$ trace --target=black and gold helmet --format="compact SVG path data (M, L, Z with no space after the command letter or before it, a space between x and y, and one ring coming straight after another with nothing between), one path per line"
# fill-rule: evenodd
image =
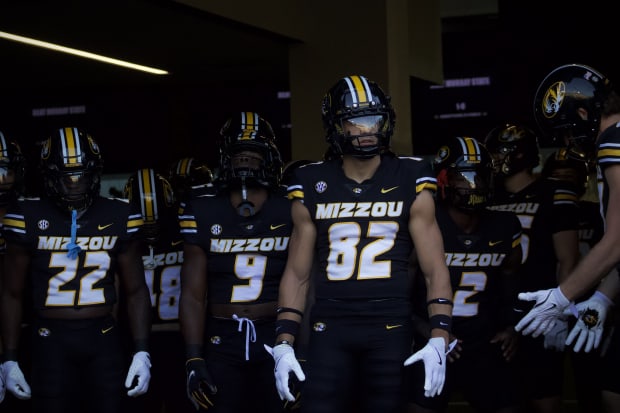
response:
M75 127L65 127L57 130L46 140L42 144L39 164L43 179L43 186L46 193L61 209L68 211L76 210L80 211L88 208L99 194L103 167L103 161L98 144L87 132Z
M205 162L192 157L184 157L175 162L170 166L167 179L172 187L177 201L187 201L190 195L192 188L212 183L214 178L211 170Z
M18 194L22 189L25 173L26 162L18 143L8 139L0 130L0 206L6 206L10 200L11 194Z
M526 169L534 169L539 165L540 161L538 139L535 133L529 128L522 124L508 122L510 123L504 123L492 129L487 135L484 141L486 147L494 159L496 167L496 172L504 176L509 176Z
M433 167L437 177L439 200L448 203L458 209L469 212L477 211L483 209L490 203L492 196L494 167L492 158L485 146L472 137L455 137L439 149L433 163Z
M395 124L395 113L392 107L390 97L380 88L378 84L361 75L351 75L343 78L333 85L325 95L322 104L322 118L327 141L331 148L331 152L336 156L347 154L360 158L369 158L389 150ZM352 141L365 136L375 136L379 137L377 145L367 146L361 146L353 145ZM345 134L343 125L346 121L354 125L361 133L354 135Z
M594 151L594 143L598 135L601 115L603 104L612 89L609 79L595 69L586 65L573 63L560 66L551 71L543 80L538 87L534 100L534 116L541 130L549 140L560 145L569 145L569 156L572 152L590 154Z
M142 216L144 223L141 230L147 242L152 243L156 242L160 237L161 217L167 214L171 215L177 210L173 208L175 204L173 191L171 186L166 179L151 168L142 168L133 173L128 179L123 192L124 197L128 199L130 203L135 203Z
M277 147L275 135L270 124L256 112L239 112L228 119L220 130L220 139L218 143L220 155L220 168L217 182L223 187L239 187L242 179L248 185L258 185L274 189L279 186L282 174L283 164L280 153ZM242 153L251 153L255 154L239 159Z

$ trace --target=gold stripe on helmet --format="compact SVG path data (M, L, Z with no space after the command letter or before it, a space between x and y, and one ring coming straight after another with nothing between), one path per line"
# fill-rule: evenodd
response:
M459 137L463 151L464 157L467 162L474 163L480 163L482 158L481 155L481 151L479 145L477 141L470 137Z
M362 76L355 75L344 78L344 79L348 85L353 105L367 106L372 99L372 94L366 78Z
M238 137L240 141L241 140L255 139L258 128L258 121L259 117L257 113L251 112L241 112L241 131Z
M145 221L154 221L158 219L158 215L156 197L156 191L155 178L153 169L144 168L138 173L139 183L141 211Z
M60 141L63 157L63 162L66 167L76 167L83 166L81 159L81 149L79 137L79 131L75 128L62 128L60 131L61 139L61 143Z

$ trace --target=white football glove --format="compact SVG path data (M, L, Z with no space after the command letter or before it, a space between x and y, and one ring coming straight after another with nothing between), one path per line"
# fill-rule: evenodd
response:
M0 371L6 387L16 398L23 400L30 399L31 395L31 391L30 387L26 381L24 375L16 361L5 361L0 367Z
M564 310L568 308L571 302L567 299L558 287L552 289L521 293L517 294L519 299L525 301L537 301L534 306L518 323L515 327L516 332L522 332L523 335L532 335L532 337L537 337L542 334L546 334L553 328L557 321L563 314Z
M129 389L127 393L129 396L134 397L144 394L148 391L151 376L150 371L151 365L149 352L144 351L139 351L134 354L125 383L125 387ZM136 379L137 383L132 389L133 384Z
M547 349L559 351L564 351L565 347L565 342L568 335L568 320L565 318L559 318L551 330L544 335L544 348Z
M565 344L569 346L575 341L573 348L574 352L579 352L585 343L585 352L588 353L592 350L599 347L603 334L604 326L608 310L614 303L606 295L596 290L592 297L575 305L578 315L578 320L566 339Z
M264 346L267 352L274 358L275 364L274 372L278 394L281 400L287 400L292 403L296 400L295 396L291 393L289 386L289 373L293 372L299 381L305 381L305 375L295 355L293 347L288 344L279 344L272 348L265 344Z
M408 366L418 361L422 360L424 364L425 374L424 393L425 397L433 397L440 394L443 388L445 382L446 362L445 340L440 337L430 338L424 347L405 360L404 366Z

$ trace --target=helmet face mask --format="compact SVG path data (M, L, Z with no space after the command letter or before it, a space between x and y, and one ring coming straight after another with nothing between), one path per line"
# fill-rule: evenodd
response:
M256 113L252 112L241 112L236 116L230 118L221 129L221 138L219 142L220 160L219 182L223 187L232 188L239 188L243 185L277 188L281 179L283 164L279 151L275 143L275 136L270 124Z
M465 213L474 213L483 209L488 205L492 197L494 163L486 148L474 139L469 137L457 137L440 148L433 164L437 177L439 188L439 200Z
M43 177L43 184L47 195L62 209L68 211L76 210L81 211L87 209L99 194L100 188L103 163L98 145L88 134L77 128L60 128L42 144L40 166Z
M598 135L600 120L603 104L611 89L610 81L595 69L582 64L566 64L556 68L547 75L538 87L534 101L534 116L540 128L552 142L561 145L575 146L574 152L591 154L594 149L594 143Z
M362 76L355 75L342 78L328 91L323 99L322 110L323 122L327 141L330 145L332 152L337 155L350 155L362 159L371 158L389 149L395 123L395 114L390 102L390 97L385 94L377 84ZM364 137L376 137L376 141L372 142Z

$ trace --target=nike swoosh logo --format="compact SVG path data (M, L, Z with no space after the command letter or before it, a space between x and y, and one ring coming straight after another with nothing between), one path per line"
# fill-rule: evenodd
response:
M275 230L282 227L286 225L287 224L281 224L277 225L270 225L270 229L273 230Z
M488 244L490 246L494 246L499 244L503 242L503 240L498 240L500 241L489 241Z
M401 324L391 325L390 326L389 324L384 327L388 330L389 330L401 327L403 326Z
M172 241L171 244L172 246L176 246L182 243L183 241L184 240L181 240L177 241Z
M105 229L113 225L113 223L105 225L98 225L98 230L100 230L100 231Z
M115 327L113 326L106 328L102 328L101 331L102 334L105 334L110 331Z
M436 352L438 357L438 364L441 366L443 364L441 356L439 352L436 348L433 347L433 348Z
M386 188L381 188L381 193L384 194L392 191L398 188L398 186L394 186L396 187Z

